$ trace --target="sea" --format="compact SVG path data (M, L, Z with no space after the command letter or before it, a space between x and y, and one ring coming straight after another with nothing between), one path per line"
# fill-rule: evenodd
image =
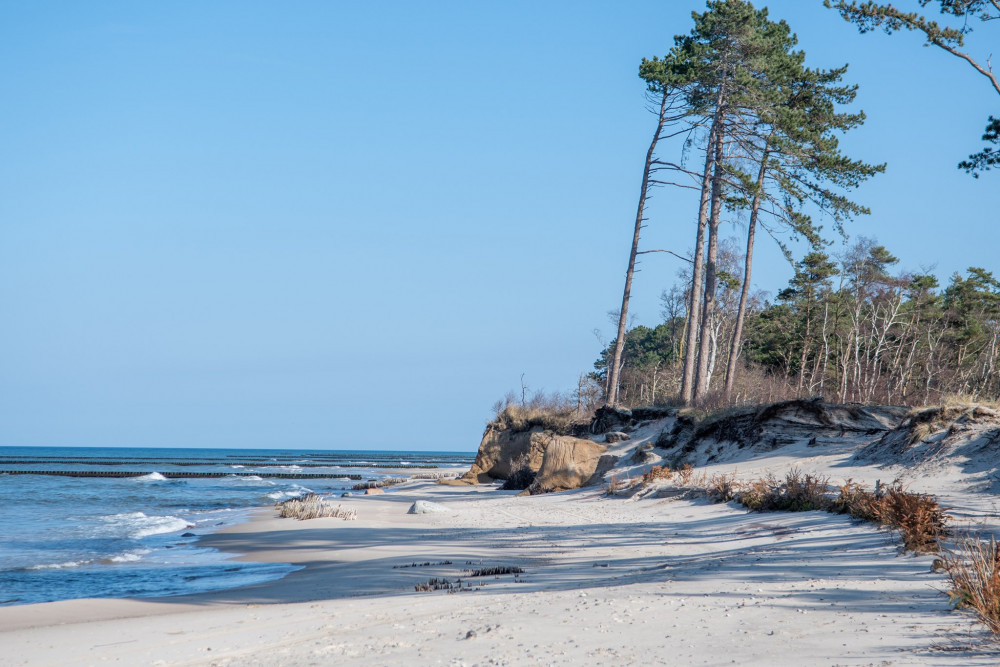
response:
M474 459L474 453L391 451L310 451L289 449L247 450L221 449L34 447L0 447L0 605L8 606L80 598L158 597L220 590L278 579L299 568L290 564L238 562L229 554L199 545L197 537L248 520L252 509L311 493L340 497L358 483L405 475L417 468L431 468L443 473L466 470Z

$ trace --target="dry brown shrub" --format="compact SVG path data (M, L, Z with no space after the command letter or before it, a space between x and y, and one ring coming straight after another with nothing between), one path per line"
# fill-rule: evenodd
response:
M787 505L786 510L791 511L801 511L824 510L828 509L830 505L830 499L826 496L829 485L829 478L805 474L795 468L787 474L784 485L784 501Z
M832 502L831 511L848 514L852 517L884 526L899 532L905 549L919 553L934 552L938 547L938 539L946 533L945 525L947 518L945 511L932 496L906 491L898 481L888 486L872 491L848 479L840 488L840 495Z
M835 513L848 514L853 517L868 522L879 523L879 516L876 508L877 498L873 492L849 478L844 484L839 487L839 494L832 503L830 511Z
M772 489L778 485L776 478L770 474L767 477L758 479L745 484L738 497L739 502L749 509L755 511L761 511L765 501Z
M657 466L652 467L651 469L642 475L641 482L642 486L648 486L656 481L660 480L669 481L673 475L673 473L668 466Z
M968 536L957 541L955 550L941 550L939 561L950 581L951 588L948 592L951 604L956 608L969 610L976 616L978 621L987 627L994 635L1000 634L1000 551L996 542L992 537L988 542L978 537Z
M736 481L736 473L733 472L727 475L719 473L714 475L710 478L705 486L708 497L715 502L728 502L734 499L740 489L740 485Z
M686 463L675 471L680 478L680 486L687 486L690 484L693 474L694 468L690 463Z
M945 525L947 518L945 511L932 496L908 492L897 482L890 486L883 494L878 496L874 505L875 513L879 523L899 532L905 549L920 553L937 551L939 538L945 534Z
M787 473L785 479L780 481L771 474L748 484L737 496L740 503L754 511L809 511L830 509L831 503L826 494L828 486L827 478L803 473L795 468Z

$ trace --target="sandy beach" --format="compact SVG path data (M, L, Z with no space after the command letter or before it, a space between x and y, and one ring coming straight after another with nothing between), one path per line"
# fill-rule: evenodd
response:
M752 513L735 504L714 504L664 491L643 496L607 497L599 487L522 498L489 485L456 487L415 480L380 495L345 498L342 502L358 511L356 521L279 519L271 508L260 510L252 521L203 538L203 543L250 560L294 563L304 567L279 581L216 593L149 600L76 600L0 609L0 664L9 665L167 664L180 665L438 664L645 664L988 665L1000 659L968 615L949 610L943 575L931 572L932 557L903 554L892 534L829 512ZM887 471L858 465L844 471L846 450L817 453L803 444L770 456L704 467L705 472L734 471L741 476L797 468L872 482ZM961 521L987 527L989 496L964 492L954 472L943 470L932 478L912 478L911 485L934 486ZM436 578L464 582L464 590L416 592L415 587ZM471 569L517 566L524 574L469 578ZM447 511L413 515L406 512L418 498L440 503Z

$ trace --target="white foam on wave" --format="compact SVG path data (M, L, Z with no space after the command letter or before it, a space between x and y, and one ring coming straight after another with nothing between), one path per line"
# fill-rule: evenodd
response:
M90 560L80 560L76 561L69 561L60 563L40 564L27 567L26 570L36 570L59 569L65 569L77 567L90 563Z
M230 465L231 468L236 469L243 469L246 467L242 465Z
M262 482L266 481L261 476L255 475L246 475L228 474L223 479L228 482L235 483Z
M311 489L295 484L291 488L286 490L276 491L266 494L266 497L277 501L300 497L306 494L314 492Z
M136 539L179 531L193 526L182 518L174 516L148 516L142 511L122 514L108 515L100 518L106 523L125 532L129 538Z
M168 479L159 472L153 472L148 474L133 478L134 480L139 481L168 481Z
M142 559L143 556L149 554L151 550L137 550L113 556L107 559L109 563L127 563L136 562Z

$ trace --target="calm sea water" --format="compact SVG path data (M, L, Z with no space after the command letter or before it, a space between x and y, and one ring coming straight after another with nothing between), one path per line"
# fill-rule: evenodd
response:
M358 482L351 475L367 480L401 474L388 466L435 466L445 471L470 466L473 453L121 448L0 448L0 474L0 604L9 605L89 597L142 597L176 595L228 588L281 578L296 568L286 564L242 563L230 560L231 555L199 546L195 537L247 519L250 509L311 492L338 495ZM112 473L115 477L14 474L10 471Z

